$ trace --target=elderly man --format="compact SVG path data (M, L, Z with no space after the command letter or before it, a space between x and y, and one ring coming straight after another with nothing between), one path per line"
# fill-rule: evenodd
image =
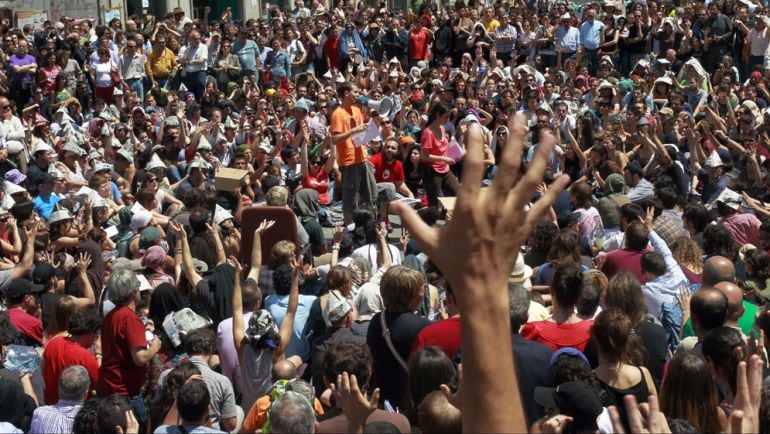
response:
M38 434L73 432L74 419L81 408L89 392L91 383L87 369L80 365L73 365L63 370L58 380L58 386L59 401L54 405L41 406L34 411L31 424L30 433Z
M101 331L103 359L99 372L99 380L97 384L97 391L102 397L115 394L129 397L141 427L147 423L147 411L140 390L146 376L147 364L160 349L161 343L157 336L153 336L151 340L147 339L144 326L136 312L140 283L134 272L127 269L120 269L111 273L107 286L109 301L115 306L104 318Z

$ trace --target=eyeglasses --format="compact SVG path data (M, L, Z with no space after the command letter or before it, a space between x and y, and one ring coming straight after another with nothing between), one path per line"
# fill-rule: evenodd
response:
M5 104L7 105L0 106L1 111L2 110L9 109L10 107L10 105L9 104Z
M321 165L321 161L317 161L316 159L316 161L312 161L311 164L314 165Z
M151 178L147 180L148 183L153 182L158 182L158 178Z

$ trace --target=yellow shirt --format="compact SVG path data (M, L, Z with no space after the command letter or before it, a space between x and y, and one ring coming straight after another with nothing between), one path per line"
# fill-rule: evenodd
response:
M483 22L486 31L492 36L497 28L501 25L499 21L495 19L493 19L488 22Z
M164 48L163 54L158 55L154 49L146 60L146 66L147 72L150 72L153 77L158 77L163 78L168 76L174 69L177 65L176 57L171 50Z

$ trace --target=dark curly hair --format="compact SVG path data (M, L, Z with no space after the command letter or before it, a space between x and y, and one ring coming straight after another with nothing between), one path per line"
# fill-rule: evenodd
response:
M547 254L551 247L553 240L559 235L559 228L555 223L549 220L540 220L535 226L529 240L529 246L532 251L541 252Z

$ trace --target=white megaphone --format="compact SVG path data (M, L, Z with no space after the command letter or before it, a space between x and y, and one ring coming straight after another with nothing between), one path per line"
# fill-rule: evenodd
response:
M370 109L375 111L378 115L382 117L386 117L389 115L392 108L392 101L388 98L383 98L379 100L373 100L364 97L359 100Z

